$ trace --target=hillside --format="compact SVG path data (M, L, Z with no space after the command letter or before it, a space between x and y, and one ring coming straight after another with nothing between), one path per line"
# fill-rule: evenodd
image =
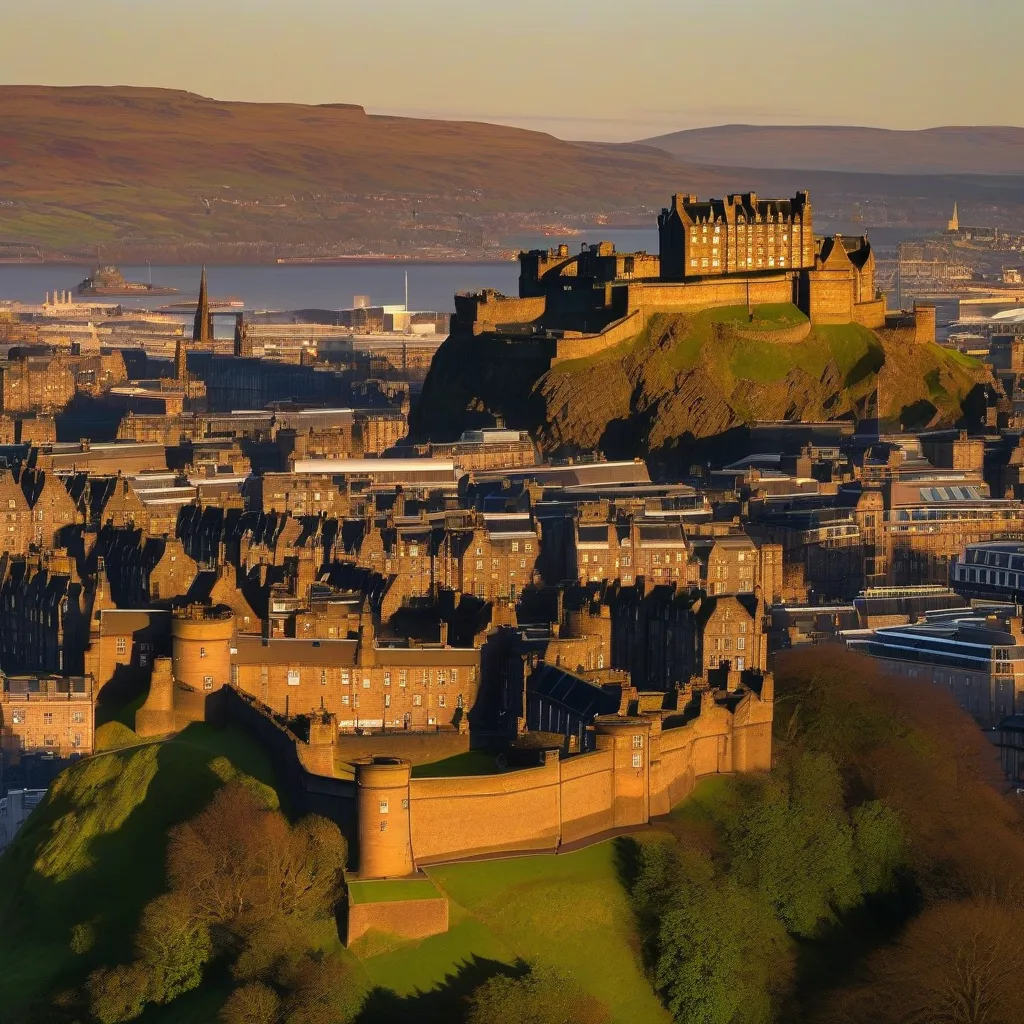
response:
M501 415L511 425L531 430L547 453L568 453L601 449L610 457L660 455L668 460L685 455L755 421L860 419L873 414L874 396L880 373L882 419L909 427L956 423L964 414L963 402L989 375L980 364L933 345L916 347L897 332L874 333L855 325L815 326L803 342L779 345L770 338L806 320L794 305L757 307L754 324L746 324L746 307L715 308L692 316L658 315L641 336L591 358L560 363L549 371L523 360L501 360L495 342L453 334L437 352L413 421L414 430L425 436L448 437L489 415Z
M656 146L681 159L702 164L765 169L791 169L850 172L926 175L947 174L1024 175L1024 128L1003 126L953 126L911 131L839 126L769 126L736 124L680 131L642 141L645 145Z
M539 224L564 212L608 211L662 203L684 178L701 193L718 184L710 173L689 168L653 147L565 142L542 133L488 124L367 115L360 106L223 102L173 90L131 88L0 86L0 242L30 243L52 249L114 252L149 244L215 247L242 243L309 250L349 243L377 250L414 245L481 246L501 228L535 217Z

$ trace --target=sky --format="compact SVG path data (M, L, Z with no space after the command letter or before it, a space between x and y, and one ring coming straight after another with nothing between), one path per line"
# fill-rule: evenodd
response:
M372 113L491 121L549 132L563 138L624 141L713 124L849 124L911 129L954 124L1024 125L1024 97L1017 68L1024 31L1024 0L592 0L266 0L0 0L0 84L130 85L178 88L225 100L359 103Z

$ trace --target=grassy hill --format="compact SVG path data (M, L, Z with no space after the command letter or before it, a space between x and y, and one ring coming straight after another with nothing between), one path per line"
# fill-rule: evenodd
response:
M24 240L49 248L115 251L145 244L207 247L239 243L316 248L353 240L370 245L479 242L481 217L487 231L522 216L557 217L552 211L599 211L663 203L683 179L701 192L713 187L714 179L651 147L564 142L546 134L489 124L368 115L359 106L221 102L181 91L133 88L0 86L0 242Z
M680 131L644 140L644 144L661 148L675 156L695 163L764 169L788 169L922 175L949 174L1024 175L1024 128L1004 126L953 126L911 131L845 126L782 126L734 124Z
M11 1024L35 1019L32 1009L64 990L80 986L93 968L130 959L131 941L143 905L163 889L167 830L201 810L225 781L239 777L268 794L274 778L262 751L241 732L194 725L172 740L139 744L99 755L67 769L0 863L0 1017ZM491 974L514 970L525 961L541 961L572 977L610 1009L612 1022L662 1024L669 1020L646 981L636 951L637 936L618 875L615 847L609 842L574 854L437 867L428 874L451 901L451 931L416 943L370 933L351 952L342 947L332 926L320 938L325 954L349 961L362 992L371 993L359 1021L364 1024L458 1020L463 996ZM233 985L223 972L212 971L206 984L163 1007L152 1007L140 1018L147 1024L214 1020ZM118 722L117 739L128 739L131 732Z
M413 426L423 434L448 438L485 415L502 415L509 424L532 430L547 452L599 450L613 457L660 455L669 461L692 450L695 442L711 442L757 421L860 419L873 414L877 384L883 421L908 427L954 424L965 415L964 403L990 375L981 364L934 345L913 346L903 334L876 332L854 325L814 325L804 341L784 345L771 340L773 332L785 333L806 319L794 305L756 307L754 321L749 323L746 307L725 307L688 315L656 315L640 336L592 357L558 364L549 371L523 360L501 360L497 348L483 338L449 337L436 355Z

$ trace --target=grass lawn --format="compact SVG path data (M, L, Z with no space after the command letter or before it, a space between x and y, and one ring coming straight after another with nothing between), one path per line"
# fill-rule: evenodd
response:
M0 861L0 1004L13 1020L39 995L80 983L95 965L129 960L133 935L143 904L164 889L164 866L168 829L202 810L220 784L241 774L275 803L272 769L262 750L241 731L233 728L218 730L201 723L189 727L175 738L90 757L65 770ZM81 923L91 923L97 939L91 952L75 956L69 945L72 927Z
M429 899L437 898L440 894L432 883L425 879L355 881L348 884L352 903L359 904Z
M373 981L402 995L442 986L481 959L514 966L518 961L538 961L568 975L608 1006L614 1021L623 1024L666 1024L670 1019L646 982L637 953L637 937L625 890L619 880L615 843L607 842L573 853L443 866L429 869L428 874L450 899L451 927L447 934L412 943L399 943L363 961Z
M435 762L412 766L412 778L423 778L453 777L495 774L499 772L495 756L484 751L474 751L470 750Z

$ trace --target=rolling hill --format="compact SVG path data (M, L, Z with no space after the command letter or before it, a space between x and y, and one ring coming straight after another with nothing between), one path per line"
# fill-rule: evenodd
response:
M380 248L403 243L467 245L502 220L662 204L682 179L703 193L719 184L711 173L687 167L654 147L565 142L541 133L487 124L368 115L361 107L344 104L321 106L222 102L179 91L133 88L0 87L0 242L23 241L50 248L130 247L134 241L204 245L248 243L327 245L349 238Z
M678 158L696 163L763 169L786 169L919 175L960 174L997 175L1024 175L1024 128L1004 126L951 126L912 131L840 126L770 126L733 124L671 133L646 140L641 144L658 147Z

